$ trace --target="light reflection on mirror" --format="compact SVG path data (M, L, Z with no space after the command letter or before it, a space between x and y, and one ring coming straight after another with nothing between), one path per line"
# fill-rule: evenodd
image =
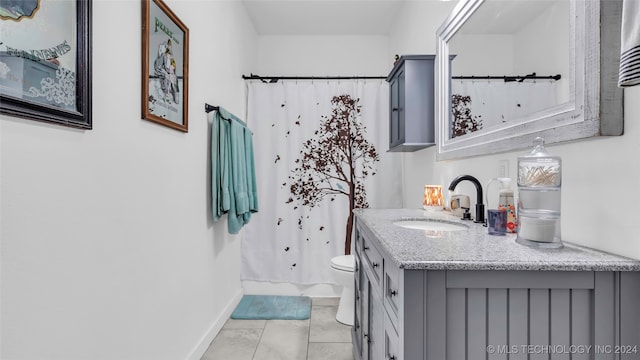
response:
M529 121L536 118L539 114L572 101L572 96L570 66L570 47L572 43L570 27L570 2L566 0L486 0L449 41L449 53L456 56L451 63L451 119L450 138L473 136ZM550 79L520 78L534 73L538 77L560 76L559 80ZM500 79L480 79L476 77L497 77ZM502 77L515 78L505 81ZM476 79L462 79L472 76Z

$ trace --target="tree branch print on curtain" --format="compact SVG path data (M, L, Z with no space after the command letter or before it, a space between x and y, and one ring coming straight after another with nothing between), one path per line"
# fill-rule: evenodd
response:
M481 115L477 116L472 115L470 106L472 101L470 96L454 94L452 96L452 113L453 117L451 138L453 138L474 132L483 129L483 124Z
M368 207L364 178L375 175L375 162L379 161L379 156L374 146L365 138L366 128L359 120L361 107L358 103L360 99L354 99L349 95L341 95L332 97L331 103L332 109L330 116L322 116L319 129L314 132L316 136L304 142L299 158L295 162L296 166L289 177L291 182L290 189L291 193L301 205L312 208L319 205L326 197L333 201L336 196L347 196L349 200L349 213L347 221L345 239L345 254L350 254L351 246L351 236L354 220L353 209ZM302 224L302 217L297 223Z

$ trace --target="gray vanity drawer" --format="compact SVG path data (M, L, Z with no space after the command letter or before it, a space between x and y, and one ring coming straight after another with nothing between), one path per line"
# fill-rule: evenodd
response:
M400 274L401 270L391 261L385 258L384 271L384 286L383 290L385 307L389 314L392 322L397 329L398 325L398 321L399 309L402 303L402 298L404 294L402 294L400 284Z
M358 291L362 291L363 289L361 284L363 283L363 276L364 276L360 257L355 255L354 274L356 289Z
M381 289L382 282L383 276L383 259L381 254L368 238L361 232L362 250L362 256L364 267L368 269L371 275L370 279L375 285L377 289Z
M357 226L356 225L355 236L355 245L354 243L355 254L359 256L362 255L362 237L360 228Z

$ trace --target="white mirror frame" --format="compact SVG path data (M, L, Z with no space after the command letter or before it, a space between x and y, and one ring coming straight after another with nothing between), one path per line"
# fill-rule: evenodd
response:
M623 134L623 91L617 85L620 51L620 32L622 0L571 0L571 36L572 42L570 50L570 101L536 114L530 118L520 119L512 125L469 134L452 139L450 135L451 103L450 82L449 42L454 35L485 0L461 0L437 31L437 39L435 93L435 117L437 141L437 161L503 152L530 147L534 138L541 135L547 144L601 136Z

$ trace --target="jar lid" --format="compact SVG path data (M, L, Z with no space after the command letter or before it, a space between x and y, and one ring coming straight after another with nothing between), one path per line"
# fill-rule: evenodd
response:
M554 156L548 153L544 145L544 139L541 137L536 137L533 141L533 149L528 153L519 157L528 158L532 157L535 158L541 158L546 157L560 160L559 156Z
M544 139L540 137L536 137L533 142L533 149L528 153L518 157L518 186L544 187L549 186L558 188L561 184L561 157L550 155L544 147Z

